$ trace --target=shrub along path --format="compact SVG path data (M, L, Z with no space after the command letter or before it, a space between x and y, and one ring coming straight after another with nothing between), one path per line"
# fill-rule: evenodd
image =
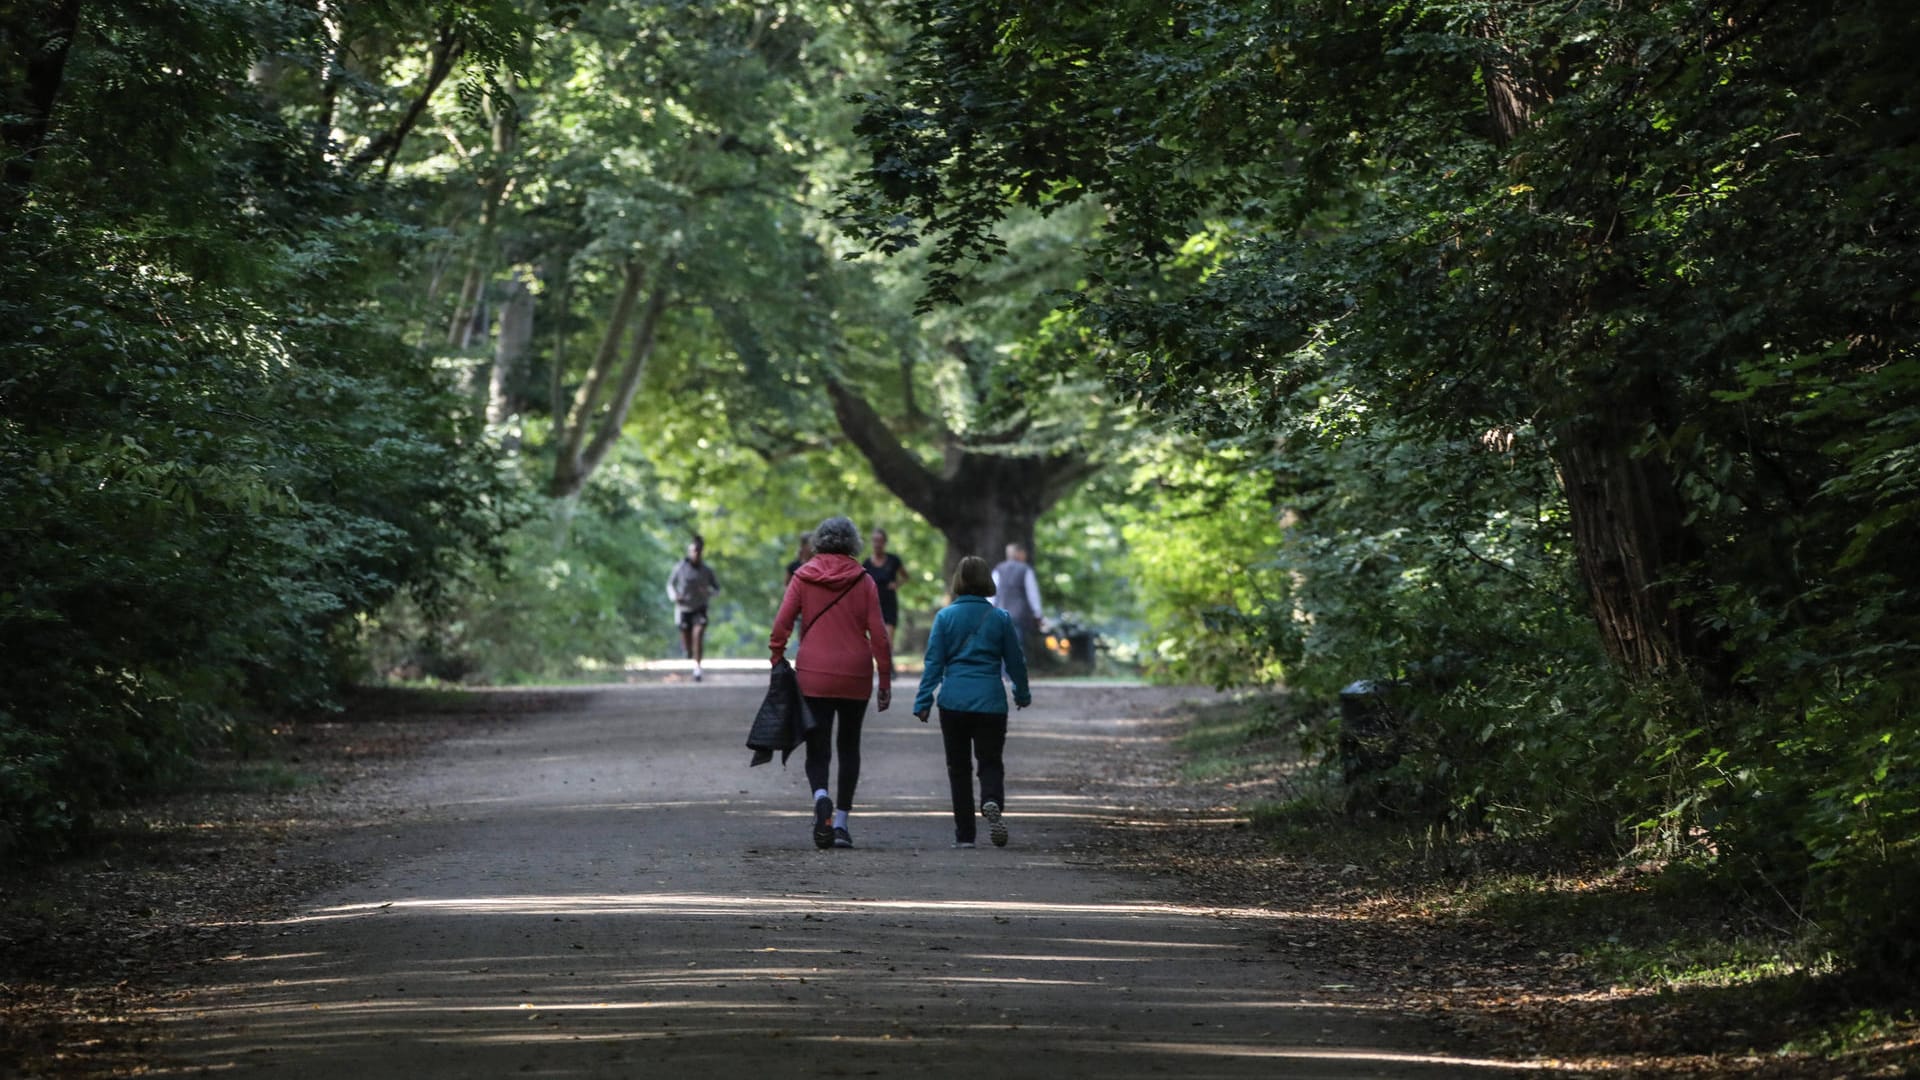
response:
M1147 688L1043 686L1010 740L1013 846L951 851L937 736L900 711L870 717L855 851L813 851L799 766L747 770L741 740L759 685L743 676L706 683L588 689L544 694L534 710L447 741L379 790L378 804L332 822L324 865L353 867L352 879L321 885L276 916L210 934L196 960L137 1002L107 1041L83 1026L40 1054L65 1053L63 1071L140 1067L294 1077L457 1075L694 1075L779 1069L785 1075L1072 1076L1416 1076L1499 1075L1531 1063L1478 1055L1414 1008L1355 996L1350 979L1317 956L1280 951L1283 939L1340 942L1345 917L1277 902L1224 905L1183 897L1173 879L1115 871L1094 838L1230 827L1230 816L1166 803L1163 766L1181 693ZM314 863L297 841L276 857L296 867Z

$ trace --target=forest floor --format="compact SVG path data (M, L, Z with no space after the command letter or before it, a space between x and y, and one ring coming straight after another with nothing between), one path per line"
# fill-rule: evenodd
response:
M1487 1053L1554 1062L1559 1068L1608 1076L1810 1078L1920 1076L1920 1001L1821 972L1818 951L1778 897L1730 897L1680 867L1597 859L1585 865L1550 862L1533 849L1329 810L1324 790L1300 764L1280 700L1227 702L1193 711L1162 794L1167 803L1216 801L1243 814L1230 828L1172 811L1159 831L1104 831L1102 844L1117 864L1170 877L1181 894L1225 904L1266 904L1327 913L1333 932L1277 935L1276 946L1288 957L1315 958L1341 974L1354 998L1384 1007L1418 1008Z
M1218 989L1184 988L1186 1008L1219 1013L1224 1031L1186 1037L1187 1062L1258 1064L1248 1046L1356 1039L1335 1017L1394 1017L1399 1026L1372 1050L1343 1050L1366 1076L1531 1068L1614 1076L1805 1077L1914 1075L1920 1031L1909 1006L1858 997L1841 982L1722 950L1680 955L1675 941L1737 940L1750 952L1762 938L1731 932L1728 913L1708 907L1677 913L1645 869L1462 866L1395 833L1346 822L1300 825L1245 811L1299 783L1283 747L1246 738L1233 707L1175 707L1175 697L1118 689L1077 695L1077 710L1040 719L1051 798L1077 810L1022 835L1051 862L1022 879L1035 894L1105 889L1133 904L1165 904L1170 922L1204 910L1233 925L1223 934L1198 926L1181 930L1168 955L1233 946L1231 973L1195 980L1171 958L1155 964L1160 977ZM259 965L297 965L320 949L296 913L318 896L371 886L375 913L414 901L382 849L412 846L410 858L431 860L454 840L455 820L419 799L421 775L458 742L472 763L500 751L500 740L572 710L578 691L479 693L370 692L339 716L284 723L247 754L212 763L196 789L109 821L89 855L9 878L0 896L0 1076L94 1077L160 1074L200 1064L241 1026L284 1023L286 985L330 980L256 977L245 991L235 973ZM931 850L878 843L867 866L927 873L936 892L964 879L938 879ZM1304 1036L1275 1020L1234 1021L1255 995L1326 1025ZM489 960L455 977L472 982L530 980L507 962ZM686 999L680 1017L736 1015L742 1003ZM1078 1007L1037 987L1071 979L1033 978L1028 1011ZM908 819L928 817L921 791L880 792ZM874 882L834 879L799 893L875 892ZM353 1008L357 1018L409 991L387 986ZM1171 1047L1152 1019L1134 1013L1145 1046ZM1648 953L1673 952L1663 978L1649 978ZM729 862L765 871L759 845ZM1084 942L1123 935L1077 931L1047 940ZM750 872L726 888L736 893L766 885ZM186 1035L218 1013L222 1034ZM357 1031L314 1028L314 1045ZM1046 1051L1087 1054L1087 1044L1068 1040ZM1074 1075L1071 1058L1053 1058L1051 1075ZM849 930L878 916L835 913ZM218 992L245 998L215 1009L207 1001ZM506 1037L489 1029L464 1033L477 1043ZM1087 865L1134 882L1088 878ZM966 925L941 926L959 948ZM998 914L985 931L1013 935ZM1184 730L1186 755L1170 752Z

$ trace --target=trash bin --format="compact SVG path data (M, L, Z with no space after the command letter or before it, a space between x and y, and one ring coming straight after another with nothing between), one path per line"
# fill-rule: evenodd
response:
M1400 758L1400 719L1394 701L1405 687L1402 682L1362 679L1349 684L1339 692L1341 722L1337 742L1343 778L1348 783L1391 768Z

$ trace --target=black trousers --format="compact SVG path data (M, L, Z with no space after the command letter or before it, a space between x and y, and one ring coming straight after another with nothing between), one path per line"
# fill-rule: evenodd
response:
M828 788L829 768L836 748L840 759L838 789L835 801L836 809L847 810L851 808L860 770L860 737L867 705L867 700L814 697L806 697L804 701L816 724L806 741L805 769L811 792Z
M939 712L952 800L956 841L973 842L976 836L975 808L971 772L977 759L981 802L993 801L1005 807L1003 754L1008 730L1008 716L1004 713L982 713L953 710L942 707Z

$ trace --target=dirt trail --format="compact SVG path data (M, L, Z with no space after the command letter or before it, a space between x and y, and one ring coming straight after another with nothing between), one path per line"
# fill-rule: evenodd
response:
M814 851L800 761L748 770L741 740L761 684L744 676L706 683L591 689L557 695L553 712L438 748L401 788L406 823L362 840L352 856L371 874L266 928L257 946L201 968L205 981L163 1014L163 1073L237 1072L277 1077L584 1076L1180 1077L1411 1077L1508 1074L1517 1066L1438 1052L1420 1021L1354 1005L1267 950L1289 917L1274 910L1209 911L1164 900L1153 882L1104 871L1085 840L1128 816L1128 781L1105 766L1168 737L1162 712L1182 695L1160 689L1040 686L1037 708L1017 714L1008 750L1011 847L953 851L938 736L900 710L869 716L854 850Z

